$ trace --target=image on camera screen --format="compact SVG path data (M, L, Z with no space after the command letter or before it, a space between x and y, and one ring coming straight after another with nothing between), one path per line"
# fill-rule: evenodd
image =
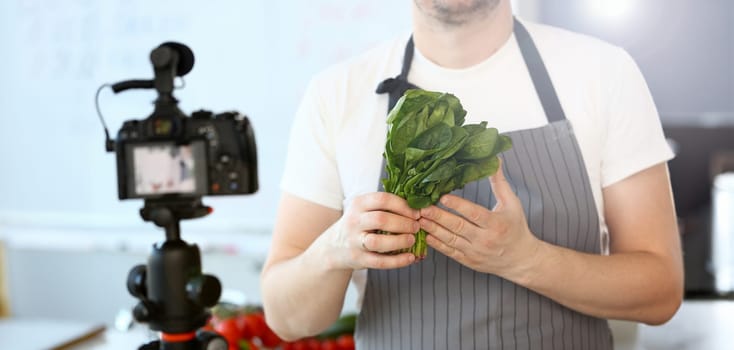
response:
M206 183L206 162L204 158L204 143L199 141L186 145L175 145L169 142L137 144L132 146L128 154L132 156L132 166L134 183L130 183L133 196L138 197L144 197L175 193L186 194L203 194L205 191L204 187Z

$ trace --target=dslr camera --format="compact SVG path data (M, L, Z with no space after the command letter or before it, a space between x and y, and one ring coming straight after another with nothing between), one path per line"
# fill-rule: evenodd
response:
M167 41L151 51L150 57L155 73L154 80L129 80L113 84L111 89L116 93L130 89L155 89L158 93L153 113L145 119L124 121L115 141L107 140L107 151L116 153L119 199L143 198L152 200L161 199L174 200L178 197L193 198L209 195L234 195L255 193L258 188L256 147L253 129L247 117L235 112L214 113L206 110L199 110L188 116L177 107L178 101L173 97L174 77L186 75L193 67L194 57L192 52L186 45Z

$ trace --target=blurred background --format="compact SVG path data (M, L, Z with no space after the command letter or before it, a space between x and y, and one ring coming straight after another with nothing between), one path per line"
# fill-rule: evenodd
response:
M184 113L203 108L217 112L235 110L248 115L255 129L259 161L260 192L250 196L204 198L216 210L206 218L183 222L183 238L202 247L204 271L219 276L231 299L255 303L259 302L258 274L267 252L278 196L290 123L310 76L326 67L410 29L410 2L389 0L241 1L232 0L192 1L3 0L0 4L0 195L0 316L113 325L121 310L128 310L136 303L124 287L129 268L146 260L151 244L163 240L163 232L139 219L140 200L117 201L115 156L104 151L104 133L94 108L94 93L101 84L134 78L152 78L149 51L164 41L181 41L192 48L196 57L195 69L185 77L186 87L175 92ZM514 11L522 18L593 35L626 49L639 64L655 99L668 138L677 155L670 166L686 261L686 306L670 324L662 327L619 326L618 348L683 348L688 344L709 344L706 337L716 337L716 326L683 335L676 327L695 329L699 312L728 317L734 267L734 227L729 220L734 214L734 188L724 175L734 170L734 2L727 0L553 0L513 0ZM105 89L100 96L100 108L113 135L126 119L143 119L152 111L153 91L133 91L117 95ZM354 310L352 291L344 311Z

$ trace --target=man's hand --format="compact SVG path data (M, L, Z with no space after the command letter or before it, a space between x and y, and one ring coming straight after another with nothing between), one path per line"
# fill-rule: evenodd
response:
M435 206L422 209L420 223L422 228L428 232L427 243L435 249L462 264L479 272L495 274L507 278L521 275L528 259L532 258L539 245L539 240L530 232L520 200L513 192L503 174L501 165L498 172L488 180L497 199L497 205L491 210L454 195L444 195L439 202L456 213L456 214Z
M370 193L355 198L346 212L317 204L285 192L281 200L268 258L263 268L261 280L263 302L269 326L283 339L292 340L316 335L329 327L340 315L353 270L367 268L386 269L406 266L416 261L412 253L393 255L377 253L412 247L414 240L414 233L419 230L419 211L409 207L404 199L390 193ZM395 235L378 234L379 230L391 232Z
M394 255L380 254L411 247L415 241L414 234L420 227L418 221L419 211L409 207L405 200L393 194L382 192L366 194L355 198L349 208L340 221L338 229L329 231L330 236L326 238L326 253L333 268L340 269L362 269L366 268L385 269L399 268L409 265L415 261L413 253L403 253ZM393 234L387 235L377 233L382 230Z

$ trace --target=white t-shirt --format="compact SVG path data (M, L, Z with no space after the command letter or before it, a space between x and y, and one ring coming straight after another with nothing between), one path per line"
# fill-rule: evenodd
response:
M345 210L356 195L377 191L381 172L382 158L386 137L387 94L376 94L375 89L380 82L400 72L405 45L408 38L406 34L348 61L330 68L314 78L309 85L294 121L281 188L285 192L330 208ZM543 59L567 117L573 127L583 155L594 197L604 231L602 189L651 166L671 159L673 155L664 138L657 111L646 84L634 61L624 50L590 37L543 25L522 21L536 44ZM451 93L457 96L467 111L466 124L485 120L502 132L540 127L548 123L516 41L514 34L493 56L477 65L463 69L445 69L431 62L416 48L408 81L424 89Z

